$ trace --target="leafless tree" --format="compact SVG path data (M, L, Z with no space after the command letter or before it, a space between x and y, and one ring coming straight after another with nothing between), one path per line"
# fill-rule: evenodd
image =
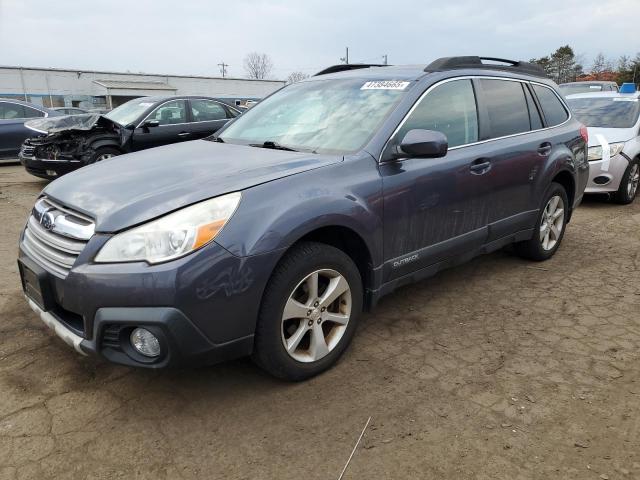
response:
M266 54L262 53L253 52L246 55L244 59L244 67L247 78L254 79L265 79L269 77L273 67L273 63L270 57Z
M298 82L305 79L309 77L309 75L305 73L299 71L295 71L290 74L289 75L286 80L287 84L290 84Z
M595 74L599 74L605 72L609 72L613 70L613 62L606 58L602 53L598 53L593 61L593 65L591 69L591 73Z

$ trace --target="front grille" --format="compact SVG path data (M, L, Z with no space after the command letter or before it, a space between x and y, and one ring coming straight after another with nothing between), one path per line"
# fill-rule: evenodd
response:
M44 268L60 277L65 278L94 232L94 225L90 218L61 206L49 199L43 197L37 201L29 218L25 229L21 246L25 253Z
M28 145L26 143L22 145L21 150L21 155L27 157L34 157L35 155L35 151L36 147L32 145Z

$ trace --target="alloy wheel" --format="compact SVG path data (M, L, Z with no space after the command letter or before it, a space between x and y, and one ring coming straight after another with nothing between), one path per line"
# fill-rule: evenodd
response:
M561 236L564 225L564 200L558 195L554 195L548 202L542 214L542 220L540 225L539 238L543 249L546 251L552 250L558 242Z
M282 316L281 336L283 345L289 356L298 361L306 363L318 361L330 353L338 344L344 335L350 318L352 305L351 290L347 281L341 274L334 270L327 269L313 271L296 286L286 302Z
M96 160L96 162L97 162L111 158L115 155L111 153L105 153L100 155L99 155Z
M627 186L627 190L628 198L632 199L635 197L640 180L640 164L634 163L631 167L629 174L629 178Z

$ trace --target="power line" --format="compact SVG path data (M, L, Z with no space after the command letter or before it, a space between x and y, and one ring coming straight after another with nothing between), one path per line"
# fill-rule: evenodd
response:
M342 62L346 64L349 64L349 47L345 47L346 51L346 53L345 57L341 57L340 60Z
M219 66L223 78L227 77L226 76L227 70L227 66L228 68L229 64L227 64L223 61L217 65Z

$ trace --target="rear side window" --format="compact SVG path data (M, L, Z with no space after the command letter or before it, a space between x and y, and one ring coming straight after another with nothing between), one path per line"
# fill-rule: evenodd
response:
M43 117L45 113L41 111L36 109L25 106L24 107L24 113L25 117L23 118L30 118Z
M482 79L480 81L484 101L489 119L491 138L497 138L529 131L531 128L529 112L524 90L521 82L514 81Z
M541 129L543 126L540 114L538 109L529 90L529 89L526 85L522 85L524 90L530 117L531 129L534 130Z
M406 133L413 129L421 129L432 130L441 132L447 136L449 148L478 141L478 125L477 112L474 91L470 80L455 80L438 86L424 97L409 116L396 135L396 139L399 143Z
M209 121L220 120L228 118L228 113L221 105L214 101L203 99L199 99L195 100L190 100L193 120L194 122L203 121Z
M554 92L549 88L538 85L533 85L534 90L542 108L548 127L556 126L564 122L568 119L568 113Z
M226 108L226 109L228 113L228 118L234 118L238 116L239 114L239 112L231 108L227 107Z

